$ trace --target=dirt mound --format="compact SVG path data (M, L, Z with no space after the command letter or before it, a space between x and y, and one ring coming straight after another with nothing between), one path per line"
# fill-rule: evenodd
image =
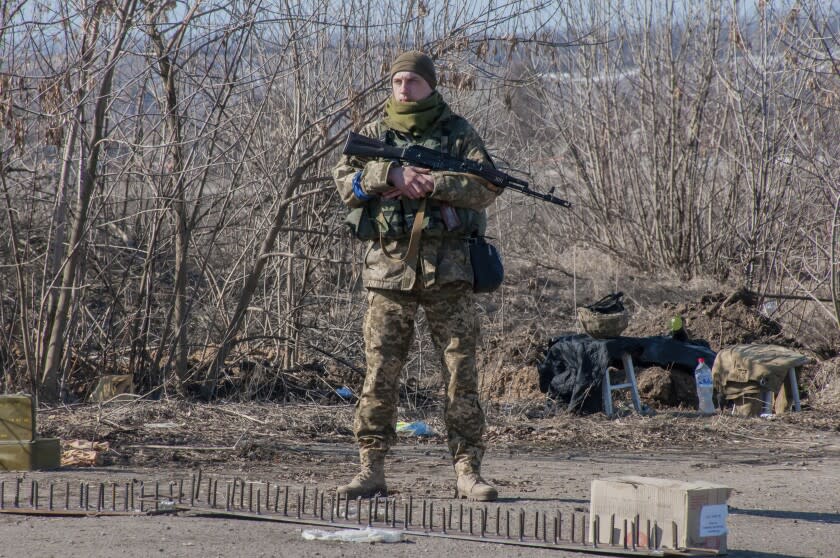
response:
M493 336L485 340L485 347L477 354L477 363L480 374L480 398L495 402L505 402L542 399L546 396L539 391L539 378L536 367L545 344L545 333L537 326L530 326L510 334Z
M689 373L676 369L669 371L660 367L650 367L638 371L637 382L640 396L650 407L659 408L673 407L682 404L696 406L697 402L696 390L693 376Z
M798 347L799 343L784 336L780 324L762 314L755 298L747 291L737 291L729 295L722 293L706 294L698 302L678 303L663 302L659 308L651 308L637 309L623 335L640 337L667 334L669 320L676 315L681 315L690 339L701 339L708 342L713 350L718 351L724 347L736 344L756 343L777 344L792 347Z

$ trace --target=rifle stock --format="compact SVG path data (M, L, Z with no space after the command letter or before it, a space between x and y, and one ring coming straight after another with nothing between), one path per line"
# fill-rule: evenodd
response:
M528 182L509 175L490 166L483 165L474 161L461 159L418 145L411 145L403 148L390 146L376 139L352 132L350 132L342 151L344 155L368 158L380 158L397 160L433 170L473 174L502 189L510 189L544 201L565 207L571 207L572 203L552 195L553 189L547 193L538 192L529 188Z

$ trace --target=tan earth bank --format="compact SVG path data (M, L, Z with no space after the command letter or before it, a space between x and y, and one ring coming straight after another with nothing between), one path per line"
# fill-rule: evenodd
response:
M804 411L767 418L745 418L724 414L702 418L681 398L678 383L654 368L639 372L646 402L658 411L651 416L626 415L611 421L601 414L578 416L556 412L538 391L534 364L539 355L539 334L531 329L497 345L498 352L482 363L488 415L488 452L483 472L500 490L500 509L585 514L592 480L623 474L718 482L732 487L728 517L730 557L840 557L840 385L837 360L814 359L802 373ZM351 430L353 405L333 397L317 404L235 403L203 404L178 401L134 401L42 409L39 415L40 434L99 443L96 465L23 475L23 486L88 482L92 485L133 482L169 486L170 481L188 483L198 472L226 487L233 479L313 491L333 488L353 475L356 459ZM0 514L1 556L346 556L573 556L570 552L410 535L405 542L390 544L308 541L301 536L302 525L201 517L181 512L163 516L52 518ZM402 501L410 497L441 509L453 503L454 476L447 457L435 389L425 387L401 411L400 420L425 422L437 433L428 437L404 436L388 463L390 492ZM715 349L736 342L770 342L796 346L747 302L716 297L693 305L670 306L634 320L626 335L655 334L669 312L685 314L693 336L707 338ZM9 488L21 474L5 473L0 478ZM518 353L512 358L503 356L505 350Z

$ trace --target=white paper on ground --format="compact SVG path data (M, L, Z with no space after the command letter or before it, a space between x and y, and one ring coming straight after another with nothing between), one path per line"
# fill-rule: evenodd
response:
M302 532L302 537L307 540L378 543L391 543L402 542L405 540L403 532L394 530L371 528L367 528L359 530L352 529L348 530L328 531L316 529L307 529Z
M701 507L699 533L700 537L708 537L724 535L728 532L726 525L728 510L727 504L715 504Z

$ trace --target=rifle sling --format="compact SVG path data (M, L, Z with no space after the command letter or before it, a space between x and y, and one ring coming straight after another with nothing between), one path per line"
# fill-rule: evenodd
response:
M404 263L411 271L416 271L417 258L419 254L420 240L421 235L425 218L425 212L427 199L423 198L420 203L417 211L415 215L410 237L408 248L404 257L398 258L391 255L385 247L384 239L380 231L380 246L385 256L392 260ZM403 281L403 288L409 288L406 282L411 280L411 276L407 275Z

